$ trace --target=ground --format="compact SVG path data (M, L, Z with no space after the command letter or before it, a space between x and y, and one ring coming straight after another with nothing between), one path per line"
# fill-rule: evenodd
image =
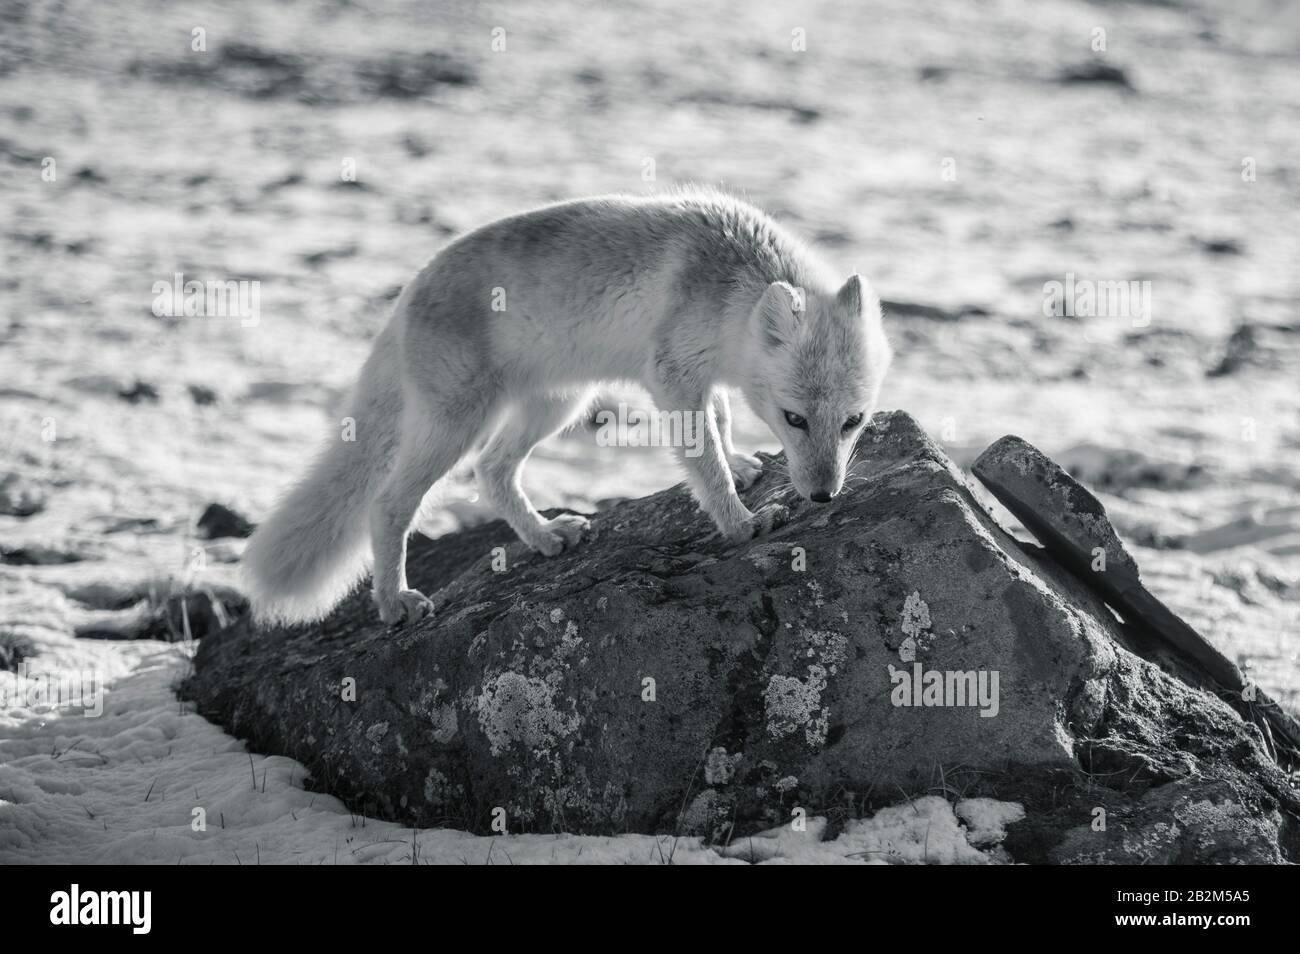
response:
M449 237L507 211L573 195L720 183L770 210L842 268L863 271L886 301L897 360L881 400L913 413L963 466L1002 433L1020 433L1097 490L1154 591L1295 712L1299 707L1300 411L1294 382L1300 366L1300 149L1300 16L1287 4L992 3L932 10L901 2L711 5L662 0L639 9L620 3L170 3L18 2L0 10L0 630L31 639L47 672L94 668L111 687L108 717L67 726L46 712L0 704L0 859L188 859L188 821L148 807L179 785L232 787L243 750L169 696L185 653L158 643L73 640L74 632L133 631L132 601L233 585L240 542L200 540L195 521L208 502L226 502L257 521L336 423L333 410L401 286ZM264 818L250 792L229 795L242 827L206 859L296 858L282 808L314 817L307 860L333 861L332 846L389 861L411 853L410 831L366 824L294 787L292 763L253 756L253 773L285 788ZM638 496L678 480L662 451L601 447L581 428L536 453L525 478L536 503L590 509L606 498ZM257 318L160 316L154 287L188 279L259 281ZM1145 308L1110 317L1045 315L1046 283L1150 281ZM431 533L483 517L465 473L450 481ZM483 861L489 844L444 831L416 838L420 856ZM738 407L738 446L774 449L771 435ZM594 841L522 842L516 854L603 850ZM648 838L616 849L651 861L657 842Z

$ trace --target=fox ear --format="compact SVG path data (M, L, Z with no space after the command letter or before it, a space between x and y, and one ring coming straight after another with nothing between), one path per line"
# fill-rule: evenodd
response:
M757 306L759 326L765 342L770 347L779 347L792 341L802 319L805 308L803 291L785 282L779 281L770 284L764 292Z
M836 299L837 308L852 317L857 317L865 311L873 311L878 314L880 309L879 300L875 293L859 274L854 273L847 280L837 294Z

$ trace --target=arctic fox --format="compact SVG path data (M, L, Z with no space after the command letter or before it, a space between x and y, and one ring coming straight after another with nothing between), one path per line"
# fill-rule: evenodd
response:
M351 391L347 412L356 431L330 445L250 541L244 559L254 611L263 620L287 622L319 618L329 611L365 573L367 530L373 556L373 593L381 620L389 624L421 618L434 608L429 598L406 585L406 539L425 492L470 451L479 447L475 470L483 496L529 547L548 556L579 543L588 521L576 514L543 519L521 489L521 469L532 448L583 413L601 382L632 381L645 385L661 411L697 412L705 423L700 448L675 448L696 499L728 541L742 541L771 530L785 515L777 504L749 511L737 494L760 475L762 463L732 446L727 388L737 388L785 446L792 486L810 501L827 502L840 492L855 438L871 416L891 357L876 295L858 274L841 283L796 240L761 211L722 192L693 191L656 197L615 196L571 201L499 219L444 247L403 292Z

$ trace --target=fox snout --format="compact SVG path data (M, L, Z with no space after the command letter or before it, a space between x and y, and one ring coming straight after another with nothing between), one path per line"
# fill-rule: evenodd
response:
M839 495L842 489L844 479L843 475L829 468L819 468L815 469L813 473L803 479L796 475L794 481L795 489L806 499L821 504L828 503Z
M842 478L817 484L814 489L803 495L809 500L821 504L828 503L838 496L842 489Z

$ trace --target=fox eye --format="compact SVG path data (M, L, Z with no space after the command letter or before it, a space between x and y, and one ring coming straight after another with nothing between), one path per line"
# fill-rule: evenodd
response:
M861 413L857 413L848 418L845 422L842 429L846 431L852 430L862 423L864 415Z
M807 419L798 414L788 411L783 411L785 419L788 425L794 428L799 429L806 430L808 426Z

